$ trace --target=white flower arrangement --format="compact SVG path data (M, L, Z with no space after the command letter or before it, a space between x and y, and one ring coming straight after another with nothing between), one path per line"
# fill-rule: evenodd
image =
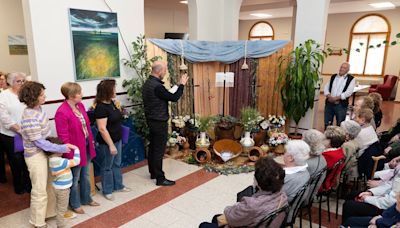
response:
M185 124L186 120L185 122L184 117L180 116L175 116L171 121L174 125L176 128L180 128L181 129L185 127Z
M175 131L173 131L170 135L169 140L168 138L167 145L168 147L172 147L176 145L177 144L182 145L186 142L186 138L182 136L181 136Z
M269 145L275 147L282 144L286 144L289 140L288 136L284 133L280 132L275 132L277 133L273 133L271 137L269 139Z
M285 116L281 116L269 115L268 118L269 125L274 127L275 128L280 128L285 125L286 121L285 123L286 118Z

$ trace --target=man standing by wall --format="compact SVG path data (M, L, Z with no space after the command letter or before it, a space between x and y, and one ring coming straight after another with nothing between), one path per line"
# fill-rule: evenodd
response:
M151 75L146 81L142 89L144 107L146 120L150 130L150 141L148 157L148 163L149 171L151 175L151 179L156 179L156 185L161 186L167 186L174 185L176 182L166 179L162 169L162 165L168 134L168 122L169 117L168 106L169 101L177 102L183 93L184 86L187 82L188 78L186 74L182 75L178 90L174 93L170 93L164 86L162 81L167 71L167 65L165 62L157 61L153 63Z
M325 129L328 125L332 125L334 116L336 116L336 123L339 127L341 122L345 120L348 106L349 102L348 103L349 98L352 94L355 86L355 80L352 75L348 74L350 67L350 63L344 62L341 66L338 74L331 75L330 82L326 84L324 90L324 94L326 97L325 107L324 114L324 119Z

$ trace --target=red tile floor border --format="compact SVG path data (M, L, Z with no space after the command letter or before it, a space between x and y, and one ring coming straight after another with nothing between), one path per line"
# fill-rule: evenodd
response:
M219 176L219 174L207 172L203 169L202 169L183 177L176 181L176 185L167 187L161 187L154 190L129 201L123 204L76 225L75 227L118 227L129 222L138 217L156 208L197 187Z

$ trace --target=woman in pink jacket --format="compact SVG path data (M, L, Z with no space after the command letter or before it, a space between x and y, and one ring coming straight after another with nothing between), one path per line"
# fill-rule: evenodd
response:
M55 116L56 131L59 138L65 143L70 143L77 146L80 151L81 162L78 166L71 168L73 175L73 184L71 188L69 203L74 212L81 214L85 213L81 206L82 205L99 206L99 204L92 199L90 193L90 162L96 155L94 147L94 141L90 126L90 124L84 105L81 103L82 99L82 89L78 83L69 82L62 84L61 92L66 99L58 109ZM71 150L70 152L64 155L65 158L72 159L74 152Z

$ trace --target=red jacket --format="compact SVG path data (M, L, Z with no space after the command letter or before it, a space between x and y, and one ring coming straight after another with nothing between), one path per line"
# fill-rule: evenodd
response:
M86 141L84 132L82 126L81 122L77 116L74 113L67 101L64 101L61 106L57 110L55 117L55 121L57 134L60 139L65 143L69 143L75 145L79 148L81 160L79 166L86 166L87 161L86 154ZM93 135L91 131L90 124L84 105L82 103L78 103L78 107L85 119L88 132L88 137L90 153L90 159L93 159L96 155L94 147L94 142ZM62 156L69 159L73 159L74 153L72 150L68 153L66 153Z
M345 157L342 149L341 147L337 149L331 148L322 153L322 154L326 161L328 169L328 171L340 160ZM334 172L331 172L329 176L327 176L325 181L321 187L320 191L321 191L323 186L326 190L334 186L336 182L337 178L337 176L339 176L342 169L344 165L344 163L342 163L338 171L336 177Z

